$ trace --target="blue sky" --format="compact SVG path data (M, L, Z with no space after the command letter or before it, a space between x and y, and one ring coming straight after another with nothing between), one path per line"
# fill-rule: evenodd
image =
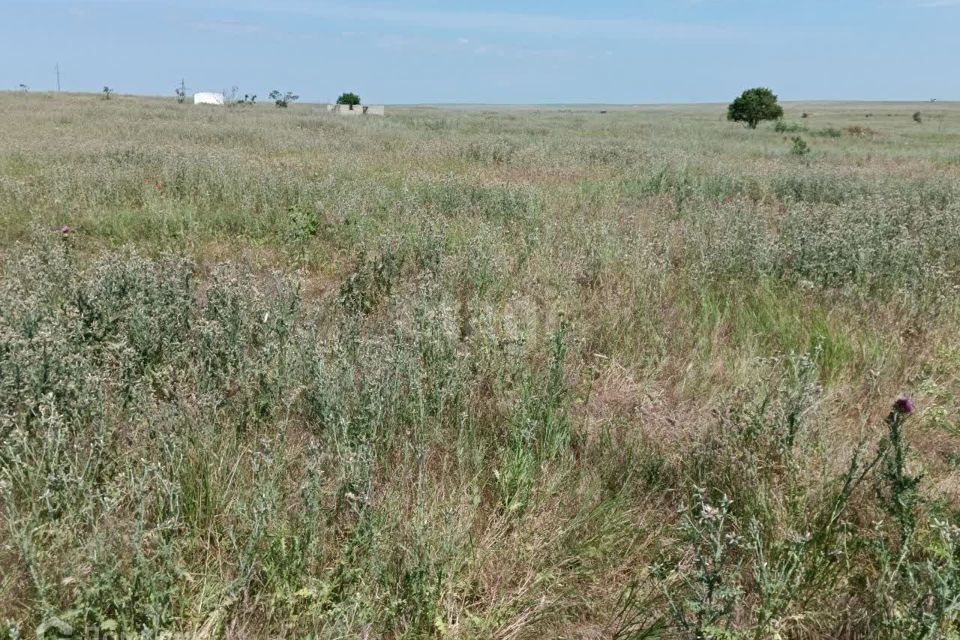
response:
M292 90L308 101L324 102L347 90L359 92L366 103L660 103L725 101L748 86L769 85L784 99L960 99L960 0L510 0L272 0L0 0L0 89L13 89L23 82L36 91L55 88L54 64L59 63L64 91L99 91L105 84L122 93L171 95L182 77L191 90L220 90L234 86L263 97L272 89Z

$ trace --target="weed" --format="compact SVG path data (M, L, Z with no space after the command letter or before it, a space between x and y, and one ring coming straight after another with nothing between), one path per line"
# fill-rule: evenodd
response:
M777 133L801 133L809 131L805 126L797 123L790 123L781 119L776 122L774 129Z
M810 154L811 150L807 142L801 137L797 136L792 138L792 142L791 153L796 156L803 157Z

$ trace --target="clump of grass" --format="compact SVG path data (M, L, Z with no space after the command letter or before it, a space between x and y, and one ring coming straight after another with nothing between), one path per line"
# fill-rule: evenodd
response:
M877 131L868 127L858 126L860 125L854 125L846 128L846 132L850 135L858 137L872 137L878 135Z
M820 130L813 131L812 135L823 137L832 138L836 139L842 137L844 131L831 127Z
M463 157L469 161L497 165L508 163L517 155L518 148L516 143L510 140L498 140L491 143L485 140L472 142L463 150Z
M801 124L788 122L781 119L776 122L773 129L778 133L803 133L809 130Z
M811 150L807 142L801 137L797 136L792 138L792 142L791 153L796 156L803 157L810 154Z

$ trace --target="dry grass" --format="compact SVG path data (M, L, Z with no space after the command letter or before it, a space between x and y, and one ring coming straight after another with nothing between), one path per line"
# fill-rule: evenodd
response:
M66 623L87 636L112 628L150 638L169 630L203 637L696 638L957 637L960 577L957 304L960 262L960 106L923 105L923 125L911 121L917 104L787 104L788 134L766 125L754 132L723 121L724 107L486 110L394 109L386 119L340 119L307 106L206 109L155 99L4 93L0 98L0 501L0 638L27 637L39 624ZM899 392L911 392L919 408L905 421L887 412ZM802 159L788 153L798 130L813 150Z

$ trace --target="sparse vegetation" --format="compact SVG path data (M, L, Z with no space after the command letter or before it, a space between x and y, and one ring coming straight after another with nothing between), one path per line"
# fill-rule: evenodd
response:
M956 638L960 613L960 347L960 185L954 140L960 132L960 108L938 104L938 136L908 120L915 107L893 105L868 134L816 139L815 163L790 158L788 132L780 124L750 132L724 125L716 107L556 110L397 109L386 119L320 118L306 109L237 109L227 114L179 107L168 98L115 100L109 108L91 109L91 96L0 95L0 504L0 638L28 638L45 629L69 637L332 638L575 639ZM845 133L864 120L859 106L817 104L816 120Z
M287 108L291 102L298 100L299 96L294 94L291 92L281 92L277 90L273 90L269 95L269 98L274 101L275 105L279 108Z
M105 100L109 100L115 91L109 86L104 86L101 92L102 98Z
M922 124L923 119L922 118L922 113L918 111L913 114L912 118L914 122L918 124Z

